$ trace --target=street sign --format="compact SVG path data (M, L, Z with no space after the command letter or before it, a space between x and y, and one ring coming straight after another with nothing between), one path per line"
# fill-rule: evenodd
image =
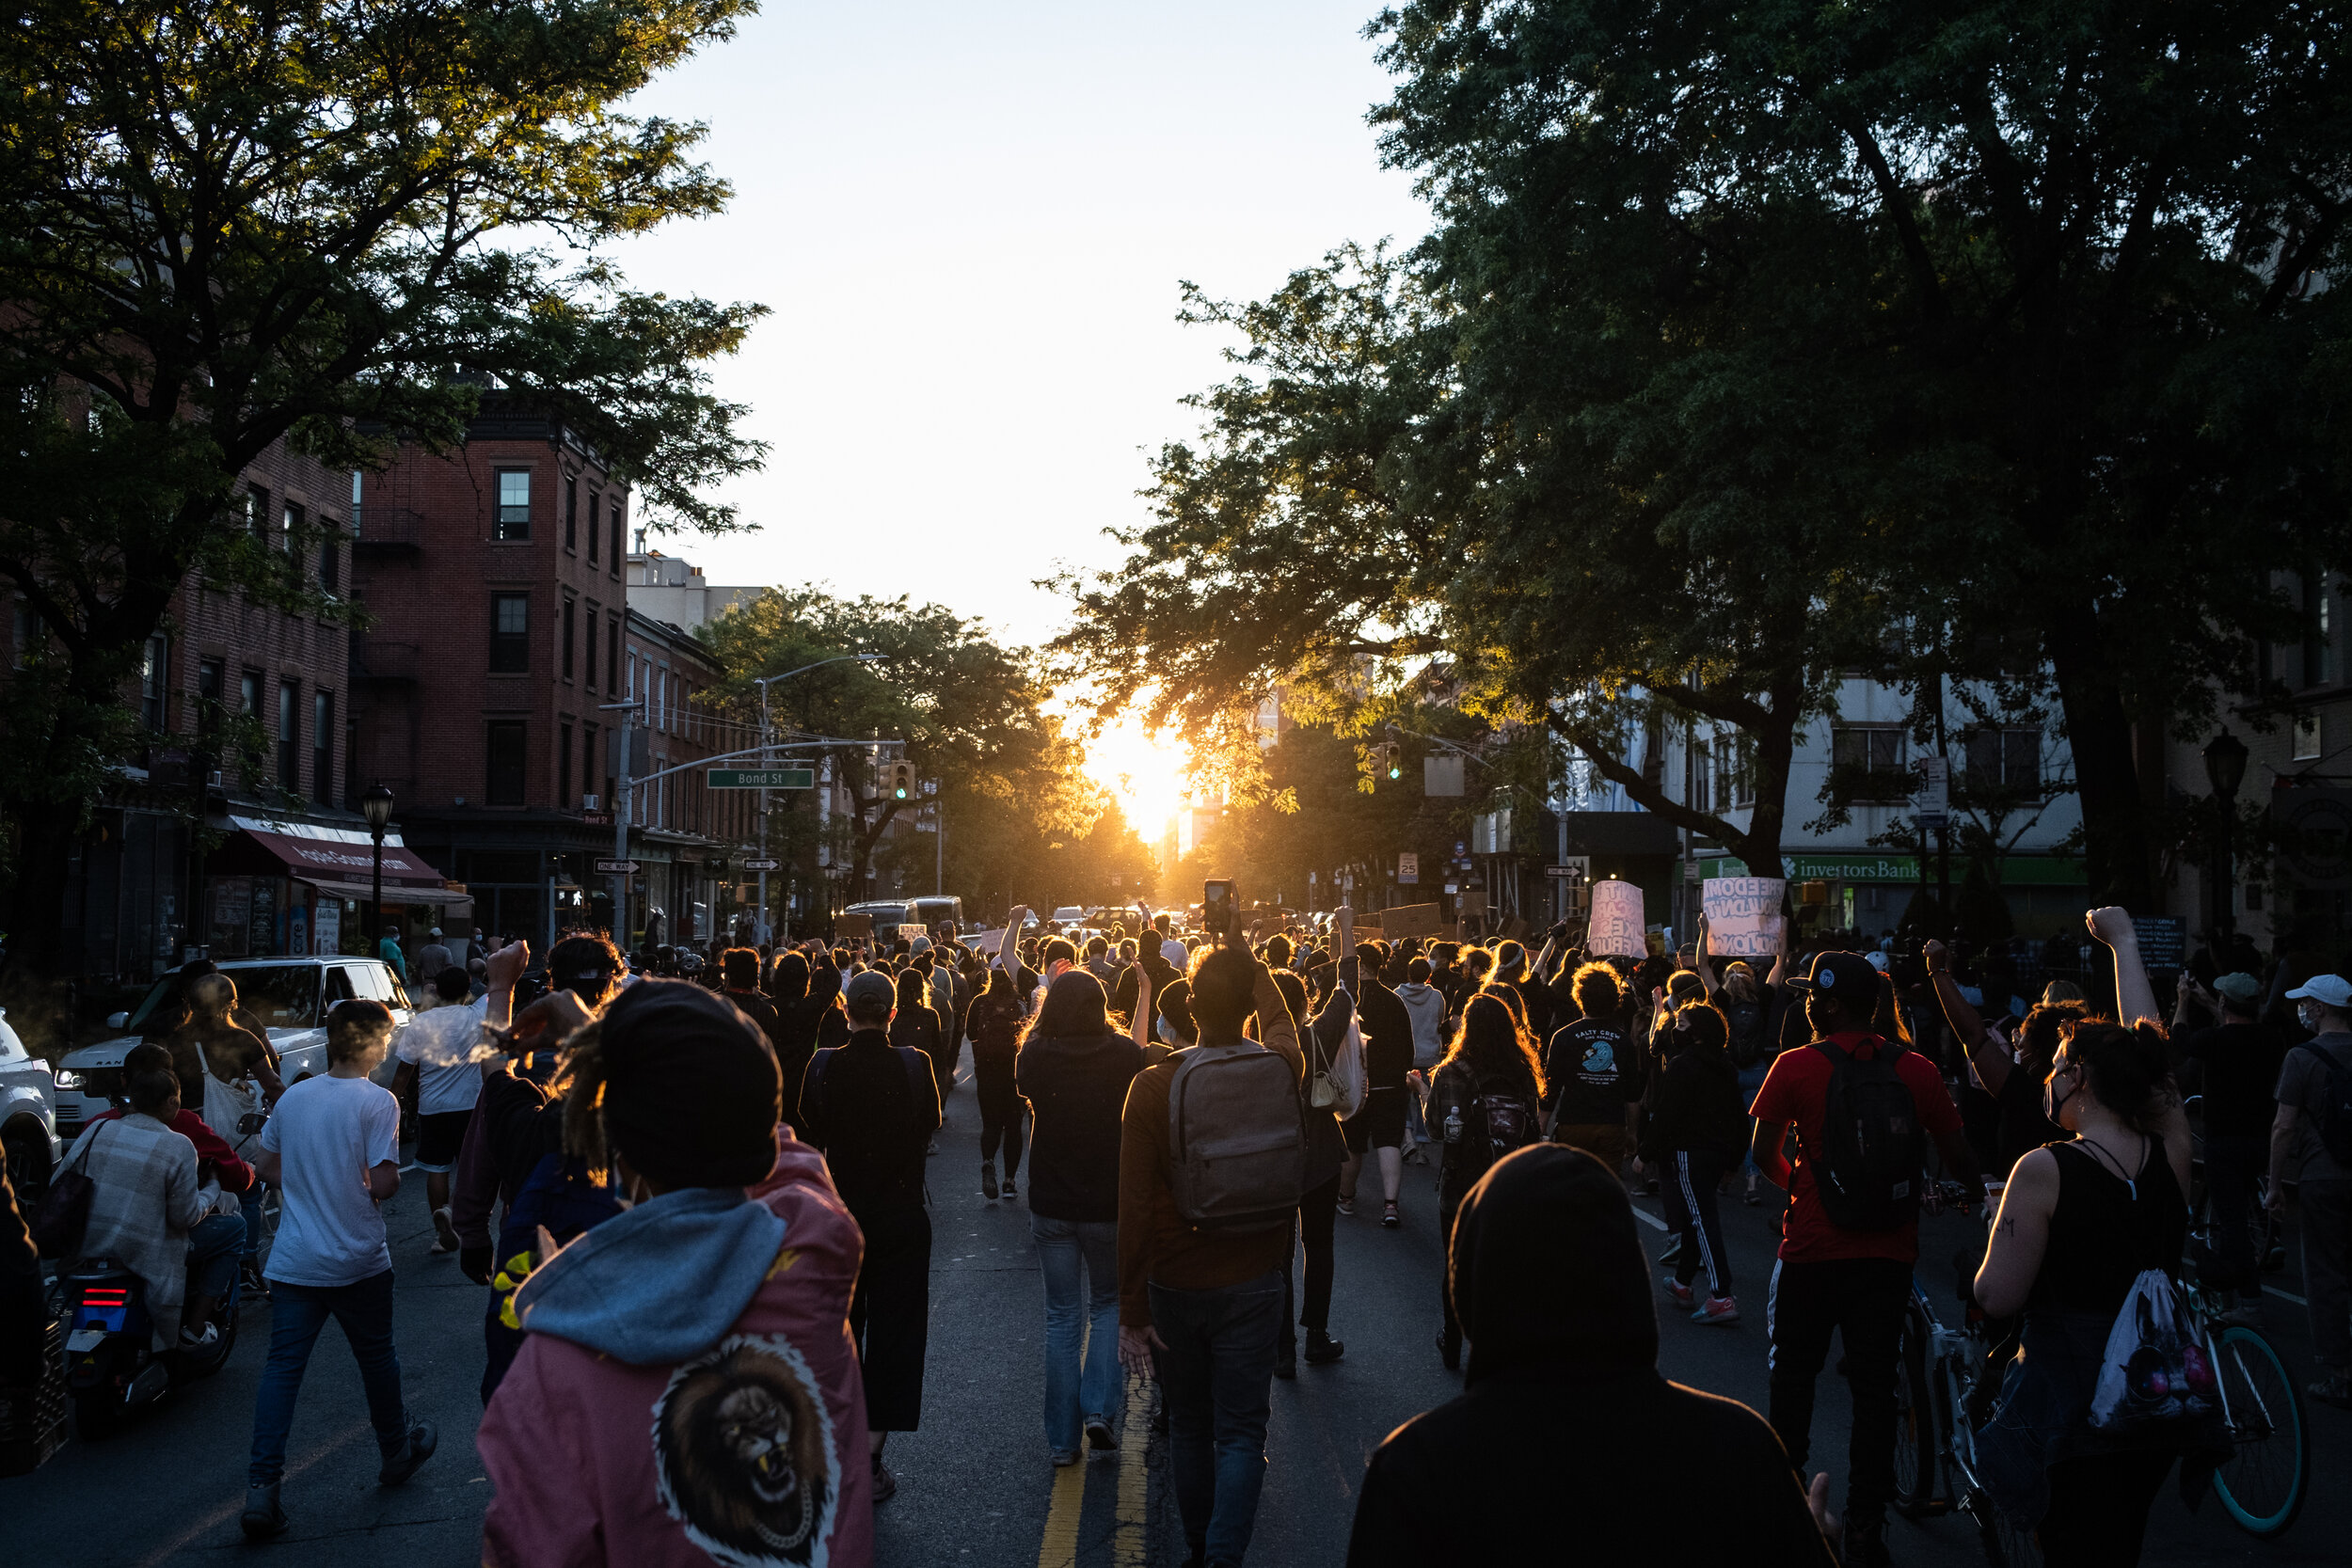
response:
M612 816L611 813L603 812L586 812L581 815L583 825L593 827L609 827L612 825Z
M1924 757L1919 762L1920 784L1912 801L1918 827L1922 832L1941 831L1948 825L1949 764L1946 757L1936 754Z
M633 860L618 860L598 858L594 863L595 873L600 875L634 875L640 870L639 863Z
M1418 883L1419 858L1417 852L1400 852L1397 858L1396 879L1400 884L1414 885Z
M747 872L774 871L780 869L780 862L775 859L747 859L740 863L741 869Z
M707 787L717 789L812 789L815 785L815 769L808 768L780 768L764 769L743 768L713 768L707 771Z
M1553 879L1588 880L1590 877L1590 857L1569 857L1564 863L1544 866L1545 877Z

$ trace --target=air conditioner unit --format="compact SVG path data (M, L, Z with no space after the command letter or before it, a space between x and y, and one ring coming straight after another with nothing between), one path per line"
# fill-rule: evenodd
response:
M596 811L600 809L600 798L598 794L589 793L580 796L580 809L584 811Z

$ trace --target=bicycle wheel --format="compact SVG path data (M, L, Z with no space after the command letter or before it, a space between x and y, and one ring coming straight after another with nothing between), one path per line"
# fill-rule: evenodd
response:
M1893 1506L1906 1518L1919 1518L1933 1511L1939 1439L1935 1399L1929 1380L1926 1350L1930 1336L1923 1316L1915 1304L1907 1310L1899 1347Z
M1986 1492L1977 1488L1968 1494L1964 1512L1974 1520L1989 1568L2042 1568L2042 1555L2031 1528L2022 1526L1996 1508Z
M2231 1417L2232 1457L2215 1474L2216 1490L2232 1519L2248 1533L2263 1539L2280 1535L2294 1524L2309 1492L2311 1462L2308 1428L2300 1395L2280 1355L2257 1330L2231 1324L2217 1335L2217 1373Z

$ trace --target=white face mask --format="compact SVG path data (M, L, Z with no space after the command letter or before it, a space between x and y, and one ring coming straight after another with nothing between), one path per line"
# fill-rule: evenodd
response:
M2297 1018L2304 1028L2314 1033L2321 1032L2323 1024L2326 1021L2326 1011L2316 1001L2307 999L2297 1004Z

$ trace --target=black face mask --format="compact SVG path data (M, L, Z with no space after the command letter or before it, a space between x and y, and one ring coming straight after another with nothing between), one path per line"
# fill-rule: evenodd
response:
M2060 1125L2060 1113L2064 1104L2081 1091L2078 1086L2071 1088L2062 1096L2055 1094L2056 1071L2044 1081L2042 1100L2046 1117L2054 1125Z

